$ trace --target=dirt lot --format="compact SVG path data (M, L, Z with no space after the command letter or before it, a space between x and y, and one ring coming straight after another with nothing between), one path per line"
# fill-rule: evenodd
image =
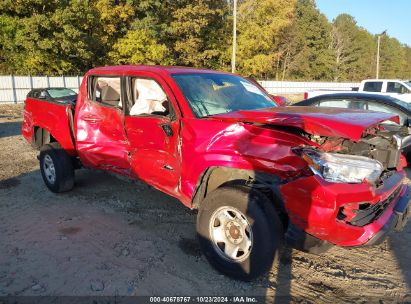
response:
M385 243L377 247L356 249L333 248L321 257L285 249L279 264L275 265L268 276L252 283L237 282L221 275L211 268L199 250L195 237L195 214L185 208L177 201L139 182L126 181L101 172L85 170L76 171L76 188L67 194L55 195L48 191L44 185L38 169L37 153L25 141L20 134L22 106L0 106L0 296L11 295L213 295L263 295L268 303L299 302L304 299L308 302L338 302L343 299L358 303L365 299L376 301L380 298L411 301L411 224L401 233L392 235Z

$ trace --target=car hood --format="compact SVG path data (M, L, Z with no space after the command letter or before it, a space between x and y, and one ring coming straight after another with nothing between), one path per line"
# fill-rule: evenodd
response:
M270 125L299 128L310 134L331 137L340 137L357 141L361 138L365 130L387 120L391 120L397 123L399 122L399 117L393 114L351 109L316 107L288 107L272 108L256 110L243 110L211 116L208 119L212 119L233 122L256 123L254 124Z

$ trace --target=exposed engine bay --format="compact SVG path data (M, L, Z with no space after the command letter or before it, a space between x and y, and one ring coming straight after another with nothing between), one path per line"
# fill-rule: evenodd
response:
M357 142L342 138L330 138L319 136L309 135L310 139L320 145L322 151L362 156L370 158L378 161L384 166L384 171L397 168L400 161L400 157L403 149L411 145L411 137L408 132L408 127L389 124L381 124L379 127L368 129L362 138Z

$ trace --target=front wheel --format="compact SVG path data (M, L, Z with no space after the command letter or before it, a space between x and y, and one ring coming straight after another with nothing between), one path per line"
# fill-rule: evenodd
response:
M68 191L72 189L74 185L74 170L72 161L70 157L61 146L56 143L51 143L53 144L48 144L42 147L40 154L40 169L42 176L44 182L49 189L53 192L58 193Z
M197 219L197 231L201 248L212 266L221 272L233 278L248 281L260 276L269 271L277 256L283 240L283 231L281 221L267 196L256 189L240 185L219 188L208 195L201 204Z

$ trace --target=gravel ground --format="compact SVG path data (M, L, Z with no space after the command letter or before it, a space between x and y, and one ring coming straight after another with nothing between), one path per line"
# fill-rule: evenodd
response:
M285 248L280 261L267 276L251 283L237 282L221 275L212 269L200 252L195 236L195 214L181 205L178 201L140 182L124 180L102 172L87 170L76 171L76 187L72 192L56 195L47 190L41 178L38 168L37 153L20 135L22 105L0 105L0 296L13 295L91 296L104 295L243 295L263 296L268 303L299 302L304 299L306 303L338 302L344 299L359 303L365 299L375 301L381 298L399 301L405 298L411 302L411 224L403 232L394 234L384 243L377 247L353 249L334 248L321 256L311 255Z

